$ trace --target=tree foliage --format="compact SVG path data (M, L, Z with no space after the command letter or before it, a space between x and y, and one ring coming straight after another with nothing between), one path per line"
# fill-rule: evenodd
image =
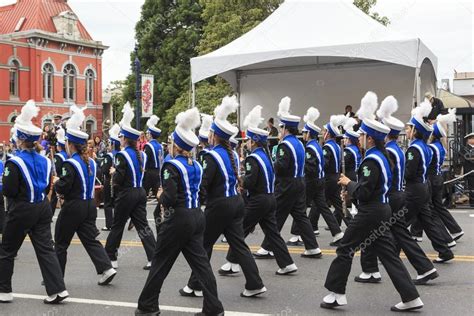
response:
M356 6L365 13L380 23L386 26L390 23L389 19L385 16L381 16L377 13L375 12L371 12L371 9L376 5L377 1L378 0L354 0L353 3Z

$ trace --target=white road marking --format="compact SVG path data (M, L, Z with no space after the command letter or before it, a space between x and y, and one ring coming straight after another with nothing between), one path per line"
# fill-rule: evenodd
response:
M94 305L98 305L113 306L133 308L137 308L137 304L135 303L115 301L98 300L77 298L72 298L70 297L65 300L65 302ZM172 306L160 305L160 310L165 311L191 313L198 313L202 311L201 309L188 307ZM241 312L229 311L225 311L225 314L231 316L270 316L270 314L253 313ZM16 298L28 299L43 300L45 296L29 294L14 293L13 296Z
M474 217L474 214L471 214L468 216L473 217Z
M466 210L451 210L448 212L453 213L468 213L468 211Z
M105 220L105 217L97 217L96 220ZM147 221L152 222L156 221L153 219L147 219ZM55 216L52 218L56 220L57 218L57 216Z

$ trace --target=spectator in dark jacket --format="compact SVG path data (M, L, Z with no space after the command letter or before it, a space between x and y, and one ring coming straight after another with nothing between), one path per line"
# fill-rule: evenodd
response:
M425 98L429 100L432 105L432 109L430 113L427 118L429 123L433 123L436 119L439 114L447 114L447 109L445 109L443 102L438 98L434 97L431 92L427 92L426 94L425 92Z

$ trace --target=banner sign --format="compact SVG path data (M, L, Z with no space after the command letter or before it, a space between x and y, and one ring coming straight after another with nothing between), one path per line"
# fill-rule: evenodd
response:
M154 76L152 75L148 75L144 74L142 75L141 76L141 99L142 113L141 117L151 117L153 114L153 100Z

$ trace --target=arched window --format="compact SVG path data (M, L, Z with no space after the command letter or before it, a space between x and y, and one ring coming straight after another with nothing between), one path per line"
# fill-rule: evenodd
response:
M9 86L10 96L14 97L18 97L19 93L19 65L18 61L14 60L12 60L10 64L11 69L10 67Z
M53 77L54 70L53 66L48 63L43 66L43 96L45 100L52 100L53 98L53 81L54 75Z
M76 77L76 70L74 66L71 64L69 64L65 66L63 73L63 96L66 102L67 101L74 101L75 99Z
M85 98L86 102L92 103L93 102L94 92L94 72L90 69L88 70L87 70L85 75L86 81L86 94Z
M94 125L95 125L93 120L87 120L86 123L86 132L90 135L91 135L95 132L94 129Z

